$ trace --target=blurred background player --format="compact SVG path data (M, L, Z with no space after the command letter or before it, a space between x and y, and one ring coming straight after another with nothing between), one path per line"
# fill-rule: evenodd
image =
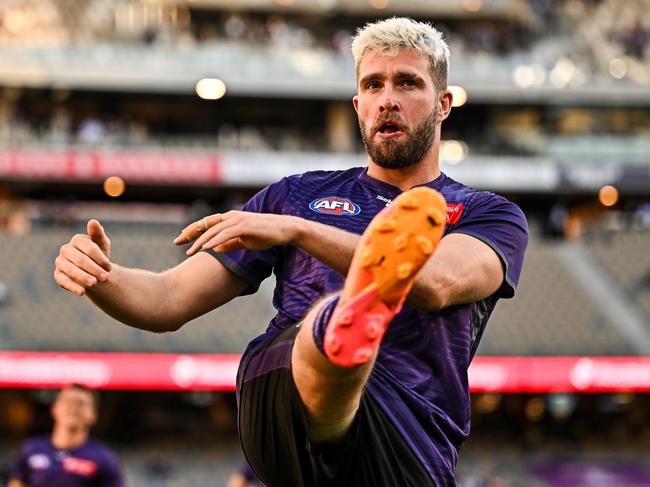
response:
M58 394L51 408L51 413L54 423L52 433L27 440L22 446L19 456L12 471L8 487L121 487L125 485L118 461L115 455L103 445L89 438L89 430L97 422L98 406L98 396L96 391L78 384L72 384L62 389Z

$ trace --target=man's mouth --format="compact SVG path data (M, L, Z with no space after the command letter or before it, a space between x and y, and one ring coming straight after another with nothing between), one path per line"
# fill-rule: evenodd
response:
M400 129L396 124L388 123L383 125L382 125L379 130L380 133L388 134L400 131Z
M385 122L381 123L375 132L384 136L388 136L400 134L404 131L403 130L400 125L396 122L390 121Z

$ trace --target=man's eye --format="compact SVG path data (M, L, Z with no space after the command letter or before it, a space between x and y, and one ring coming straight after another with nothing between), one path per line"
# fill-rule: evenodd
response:
M380 85L379 83L375 81L371 81L366 84L366 88L369 89L376 89L380 87Z
M416 84L414 80L408 79L404 79L406 80L402 80L401 84L404 86L415 86Z

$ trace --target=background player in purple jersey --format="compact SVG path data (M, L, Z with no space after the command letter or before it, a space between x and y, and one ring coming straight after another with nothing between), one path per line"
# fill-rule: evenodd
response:
M54 426L51 434L29 439L22 445L20 453L12 471L8 487L124 487L123 477L117 460L114 454L101 444L89 438L89 431L97 419L98 399L95 391L81 385L73 384L62 389L58 394L51 409Z
M110 240L97 220L89 221L87 235L76 235L59 250L54 277L58 284L76 295L85 295L110 315L129 325L154 331L170 331L242 294L254 292L262 280L274 272L277 278L274 299L277 314L264 333L250 343L243 357L238 376L239 426L245 455L259 478L269 486L452 486L459 447L469 434L470 412L467 370L497 299L514 295L527 241L527 221L517 206L497 195L471 189L441 173L439 166L440 130L451 109L452 97L446 86L449 51L439 32L429 25L398 17L365 26L352 42L359 90L353 101L368 154L367 166L341 171L319 171L290 176L262 190L241 210L207 217L187 227L175 241L178 245L199 237L188 251L189 259L162 274L126 268L110 262ZM324 343L332 315L337 313L337 296L323 298L342 289L361 234L386 204L420 186L436 190L446 199L447 227L434 255L426 262L414 282L404 308L393 319L380 345L359 367L340 367L331 360L332 347ZM408 243L418 237L417 232L406 235Z

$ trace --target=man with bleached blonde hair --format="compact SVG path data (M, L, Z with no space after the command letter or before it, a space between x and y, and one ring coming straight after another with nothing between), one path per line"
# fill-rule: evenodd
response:
M190 258L174 268L159 274L122 267L110 262L110 241L98 220L88 222L88 235L77 235L60 249L54 277L58 284L76 295L87 295L95 304L126 324L154 331L170 331L240 295L255 292L261 281L274 272L277 278L274 300L277 313L264 333L252 341L243 355L237 379L240 437L246 459L262 483L272 487L417 487L453 485L459 447L469 434L470 412L467 370L497 299L514 295L527 241L527 223L521 210L503 197L467 187L443 174L439 169L440 127L451 111L452 95L446 88L448 49L439 32L427 24L395 17L362 28L353 42L358 90L353 100L368 155L367 166L340 171L316 171L287 177L263 189L240 210L208 216L186 227L176 239L175 244L194 242L187 252Z

